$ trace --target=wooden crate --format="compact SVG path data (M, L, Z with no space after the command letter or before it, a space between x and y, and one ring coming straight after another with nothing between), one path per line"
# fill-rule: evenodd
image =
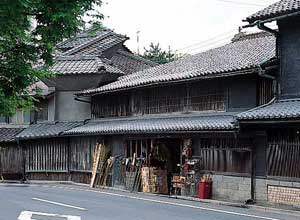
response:
M156 193L167 194L168 192L167 174L167 170L163 170L159 168L153 167L143 167L142 170L142 188L143 192Z

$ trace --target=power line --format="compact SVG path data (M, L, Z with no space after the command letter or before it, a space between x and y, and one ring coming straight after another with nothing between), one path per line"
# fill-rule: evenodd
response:
M205 43L216 39L220 37L224 37L226 35L231 34L231 35L236 32L236 27L235 29L231 29L231 30L217 35L207 39L199 42L197 43L192 44L176 50L183 50L193 47L204 44Z
M226 39L231 39L234 35L232 32L230 35L226 34L228 35L223 35L223 37L221 38L212 38L205 41L203 41L203 43L195 45L195 46L184 49L176 50L178 51L187 52L197 50L197 49L205 47L218 42L224 41Z
M241 1L235 0L216 0L214 1L219 1L229 3L240 5L256 6L261 7L266 7L267 5L260 4L256 3L249 3Z
M231 37L224 37L226 38L222 38L216 41L211 42L207 44L197 47L193 48L188 51L185 52L190 53L191 53L203 50L207 48L208 50L208 47L212 47L214 45L219 45L219 44L217 44L222 42L222 44L220 44L221 45L219 46L223 45L225 41L226 39L226 41L231 39Z

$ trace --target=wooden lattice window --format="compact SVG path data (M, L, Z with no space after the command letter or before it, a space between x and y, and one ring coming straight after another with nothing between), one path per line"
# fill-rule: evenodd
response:
M251 146L249 140L237 140L233 138L202 138L194 143L195 154L200 158L201 164L201 169L207 171L213 171L235 173L245 173L249 174L251 171Z
M123 116L127 116L131 114L130 107L129 96L126 94L115 94L113 95L105 95L100 97L94 98L93 97L92 106L92 117L95 118L112 117Z
M219 85L207 83L205 84L201 83L194 83L190 84L183 84L168 86L154 88L142 90L135 98L135 104L134 102L135 109L133 112L140 114L147 114L170 113L175 112L198 111L202 112L205 111L225 111L225 95L224 88Z
M190 109L193 111L225 111L225 94L224 89L222 85L214 84L201 84L193 83L189 88L189 95L190 103L189 101Z
M262 105L268 103L270 101L271 101L274 96L273 85L273 80L264 78L260 78L258 82L258 105Z
M300 137L298 129L279 129L273 130L268 132L268 138L267 161L267 166L268 170L267 171L269 176L276 176L296 178L300 178L300 162L299 164L300 156Z

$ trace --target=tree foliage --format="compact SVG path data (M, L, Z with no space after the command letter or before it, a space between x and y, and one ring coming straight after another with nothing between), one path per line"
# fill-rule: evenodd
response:
M168 50L163 50L158 42L156 44L152 42L151 44L150 42L149 48L144 48L144 53L142 56L145 58L157 63L162 64L163 64L174 61L182 57L182 55L177 53L171 49L171 47L168 48Z
M34 99L28 95L27 88L38 79L41 79L49 75L47 69L53 62L52 56L55 48L55 44L75 34L78 30L84 26L83 16L89 13L93 16L92 25L96 25L103 18L102 14L95 10L95 6L101 6L101 0L1 0L0 5L0 115L10 115L14 114L17 108L31 108Z

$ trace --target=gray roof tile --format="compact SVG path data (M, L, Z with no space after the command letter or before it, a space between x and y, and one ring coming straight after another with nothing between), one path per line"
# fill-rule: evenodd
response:
M55 63L54 64L49 70L59 75L78 74L94 74L98 73L100 74L104 72L123 74L123 71L111 65L105 58L101 58L97 56L89 55L75 55L71 56L60 56L55 59Z
M237 115L237 119L240 120L264 120L289 119L300 118L300 100L296 99L292 99L288 100L280 100L276 101L272 104L260 107L241 113Z
M104 119L91 121L86 124L82 126L77 127L64 132L64 134L68 135L91 134L132 134L159 133L182 132L214 131L225 131L234 129L234 119L233 115L189 115L183 116L182 114L177 116L165 116L153 117L155 116L147 117L146 116L140 117L136 117L120 119Z
M16 141L16 137L17 135L18 134L24 129L22 128L0 128L0 142L12 142Z
M106 92L132 88L142 86L148 86L154 84L161 84L166 82L184 80L195 78L220 76L224 73L233 73L240 70L245 70L257 67L258 65L275 57L275 37L271 36L265 36L256 38L236 41L218 48L212 49L205 52L190 56L185 57L180 60L150 68L129 75L121 76L118 80L114 82L95 89L88 89L78 93L78 95L92 95Z
M30 125L30 126L17 135L17 138L24 139L30 139L41 138L54 137L59 136L62 132L73 128L79 126L83 124L83 122L42 122L44 123L39 123Z
M97 55L101 54L105 51L116 45L124 42L126 40L122 38L117 38L113 35L109 35L111 36L108 36L98 42L88 45L85 48L83 44L82 46L83 48L80 50L76 50L76 52L74 47L74 51L69 51L66 53L74 54L78 54L78 53L82 54L93 55Z
M116 54L115 53L111 59L113 65L120 69L127 74L129 74L146 69L152 67L157 66L158 64L151 61L143 58L139 56L122 50L119 50Z
M96 41L105 39L108 36L117 40L118 39L124 41L128 39L127 37L123 35L117 34L111 30L106 28L104 28L104 29L95 33L91 33L91 30L87 30L79 33L74 37L60 43L56 45L56 47L62 50L71 50L71 49L80 47L80 46L93 43L96 39ZM107 49L115 45L113 44L112 44L106 43Z
M282 15L286 15L291 13L298 12L300 11L300 0L282 0L280 1L275 3L265 8L246 18L246 22L247 21L250 23L252 23L258 20L262 20L261 21L274 18Z

